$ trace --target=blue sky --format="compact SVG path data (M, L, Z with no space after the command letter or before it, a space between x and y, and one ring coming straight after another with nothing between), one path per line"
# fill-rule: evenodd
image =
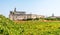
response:
M18 11L26 11L28 13L39 14L40 15L51 16L52 12L53 14L54 12L55 16L60 16L60 0L0 0L0 14L2 14L7 17L8 17L8 16L11 10L12 11L13 11L15 7L16 7Z

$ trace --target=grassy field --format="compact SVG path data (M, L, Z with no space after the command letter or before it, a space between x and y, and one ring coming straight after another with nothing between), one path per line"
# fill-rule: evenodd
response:
M0 15L0 35L60 35L60 21L46 21L48 22L44 21L44 22L39 20L31 21L24 21L16 22L10 20L10 19L3 17L5 16Z
M21 27L22 27L23 31L21 34L24 35L60 35L60 22L54 22L56 21L51 22L47 22L35 21L26 21L24 22L23 20L22 22L18 22L17 25Z

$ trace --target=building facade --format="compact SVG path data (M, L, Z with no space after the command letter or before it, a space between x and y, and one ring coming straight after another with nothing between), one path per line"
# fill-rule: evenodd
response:
M44 18L44 16L42 15L30 14L26 14L26 12L24 11L16 11L16 7L14 10L15 11L10 11L9 18L12 20L20 20L32 18L32 19L39 18Z

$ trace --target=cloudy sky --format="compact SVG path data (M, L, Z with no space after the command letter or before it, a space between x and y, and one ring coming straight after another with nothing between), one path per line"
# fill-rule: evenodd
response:
M8 16L11 10L12 11L13 11L15 7L16 7L18 11L26 11L27 13L38 14L40 15L51 16L53 12L55 16L60 16L60 0L0 0L0 14L2 14L7 17L8 17Z

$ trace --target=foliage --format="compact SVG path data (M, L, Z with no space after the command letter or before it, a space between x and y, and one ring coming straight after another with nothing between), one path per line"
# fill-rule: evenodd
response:
M39 18L35 18L34 20L39 20Z
M53 18L47 17L49 18L43 18L46 20L53 20L51 21L56 20L60 20L60 18Z
M32 20L32 18L28 18L27 20Z
M60 22L42 22L38 20L34 21L26 21L18 22L14 22L9 19L4 17L5 16L0 15L0 35L60 35Z
M31 18L27 18L29 19L23 19L23 21L35 20L39 20L39 18L33 18L35 19Z

